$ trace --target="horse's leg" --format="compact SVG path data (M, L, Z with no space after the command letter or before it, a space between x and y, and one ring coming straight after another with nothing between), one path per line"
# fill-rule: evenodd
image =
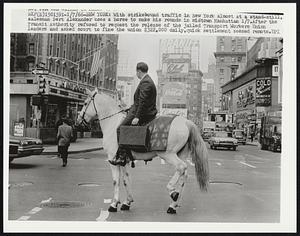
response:
M175 207L179 204L177 204L179 197L179 196L185 183L186 177L187 164L179 158L178 157L176 153L166 153L160 155L166 162L174 166L176 170L176 172L167 185L167 189L169 190L169 193L173 201L170 206L168 210L168 213L176 213Z
M121 210L129 210L130 208L131 203L135 200L133 200L132 191L132 185L130 175L127 168L127 165L123 166L125 167L121 167L122 174L123 178L123 182L126 192L127 196L125 201L122 203Z
M117 207L120 202L119 196L120 188L120 166L118 166L110 165L112 172L113 181L114 191L114 196L111 204L108 210L110 212L115 212L117 211Z

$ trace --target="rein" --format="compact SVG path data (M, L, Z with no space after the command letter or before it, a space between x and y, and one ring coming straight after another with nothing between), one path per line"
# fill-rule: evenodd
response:
M96 116L97 116L99 121L101 121L107 119L116 115L123 112L129 110L127 109L121 110L106 117L99 119L99 117L95 104L94 98L97 93L95 93L91 98L88 104L87 106L86 104L86 107L85 111L84 111L82 116L82 120L81 124L84 123L82 124L87 125L88 123L85 119L84 117L87 109L91 102L93 102L94 110L95 108Z

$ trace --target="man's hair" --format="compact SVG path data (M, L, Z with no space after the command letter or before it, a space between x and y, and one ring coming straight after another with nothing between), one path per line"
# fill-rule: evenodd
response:
M148 65L147 64L143 62L139 62L137 65L136 70L139 70L143 72L143 73L147 73L148 71Z

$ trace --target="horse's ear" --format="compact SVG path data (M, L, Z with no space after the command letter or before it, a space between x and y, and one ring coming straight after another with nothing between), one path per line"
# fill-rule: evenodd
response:
M87 96L92 96L92 92L88 89L86 87L86 93L89 95Z

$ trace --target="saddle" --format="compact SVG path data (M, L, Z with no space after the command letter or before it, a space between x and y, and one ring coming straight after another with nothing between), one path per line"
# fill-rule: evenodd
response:
M119 145L123 148L129 149L136 152L165 151L167 147L167 143L169 132L170 126L172 122L176 115L166 115L162 116L157 117L149 123L141 126L121 126L120 129Z

